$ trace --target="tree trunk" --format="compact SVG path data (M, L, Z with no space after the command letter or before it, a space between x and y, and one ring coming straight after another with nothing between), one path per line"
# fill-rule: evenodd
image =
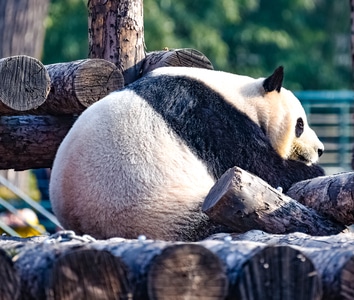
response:
M214 222L225 225L236 232L244 232L253 229L259 229L271 233L287 233L297 231L308 233L314 235L322 235L335 234L344 230L345 226L328 220L318 214L313 210L306 207L274 189L261 179L237 167L230 169L221 177L210 191L203 204L202 209L210 218Z
M145 57L143 23L143 0L112 0L110 1L88 0L89 18L89 58L102 58L114 63L123 73L125 84L129 84L139 78L142 61Z
M45 27L44 29L44 20L47 14L49 0L0 0L0 58L24 54L40 59L43 46Z
M0 148L0 169L8 169L12 168L18 170L22 170L34 168L44 168L51 167L57 149L67 133L76 119L74 116L62 116L58 117L52 116L22 116L10 117L4 116L0 117L0 135L1 139Z
M290 197L298 201L302 204L315 210L325 217L336 221L344 225L349 225L354 224L354 196L353 192L354 188L354 172L349 172L314 178L296 183L285 193Z

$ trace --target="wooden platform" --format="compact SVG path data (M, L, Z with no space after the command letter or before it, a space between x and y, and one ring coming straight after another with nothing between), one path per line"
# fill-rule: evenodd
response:
M243 234L219 234L201 242L189 243L146 240L143 236L133 240L117 238L99 241L87 236L76 236L73 232L67 231L60 232L50 237L43 236L25 239L1 236L0 241L0 289L1 299L280 299L354 299L354 234L348 233L322 237L315 237L300 233L284 235L273 235L254 230Z

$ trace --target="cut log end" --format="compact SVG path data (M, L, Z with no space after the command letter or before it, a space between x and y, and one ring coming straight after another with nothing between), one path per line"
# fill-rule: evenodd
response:
M89 249L78 249L65 254L56 261L51 272L48 280L49 282L46 288L46 299L129 299L130 288L127 279L126 268L119 258L114 256L108 252Z
M44 103L50 90L50 79L47 70L41 62L34 58L23 55L22 55L0 59L0 80L1 84L0 89L0 99L2 106L0 106L0 113L6 114L13 111L26 111L37 108L39 106Z
M79 67L76 72L74 80L74 89L78 100L85 108L96 102L113 91L120 89L124 87L124 79L122 74L114 64L102 59L92 59L90 60L85 60Z
M150 299L224 299L227 294L227 290L228 282L221 262L219 258L209 250L199 245L193 244L182 244L168 247L154 260L148 274L148 291Z
M322 299L322 292L321 279L313 264L304 254L297 250L287 246L271 246L265 248L257 253L250 259L245 264L231 294L235 296L235 299L262 299L266 300L307 299Z

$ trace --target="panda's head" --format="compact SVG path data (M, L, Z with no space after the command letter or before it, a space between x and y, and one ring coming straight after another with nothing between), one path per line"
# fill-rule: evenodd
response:
M316 134L309 126L305 112L299 100L295 97L293 93L281 86L284 78L283 67L278 67L271 76L263 80L262 85L264 101L266 102L265 109L265 116L259 118L260 124L265 131L276 151L285 159L290 159L304 162L309 165L316 162L322 154L325 146L321 143Z

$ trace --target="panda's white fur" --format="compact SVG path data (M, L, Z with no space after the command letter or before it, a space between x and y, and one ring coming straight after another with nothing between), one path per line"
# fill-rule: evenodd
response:
M171 126L163 113L170 111L173 118L184 118L184 114L194 110L198 99L192 100L182 107L175 104L175 96L171 96L171 103L159 109L155 106L154 96L169 98L170 91L159 78L169 78L169 83L174 84L174 78L183 78L183 84L191 84L185 89L194 88L208 94L204 87L218 93L214 98L210 95L210 103L220 96L233 107L242 112L263 130L273 146L283 159L301 159L309 165L317 161L318 151L323 149L323 145L307 124L305 113L300 103L291 92L284 89L267 92L264 89L264 78L258 79L222 72L192 68L158 68L139 82L120 91L114 92L90 107L80 116L59 147L52 169L50 187L50 197L53 209L59 220L65 228L74 230L78 233L87 233L99 238L107 238L117 236L134 238L143 233L149 238L175 240L194 240L200 238L199 227L210 227L211 233L215 227L200 210L201 203L218 177L224 170L225 166L215 173L211 171L210 162L195 152L202 151L207 157L211 150L200 150L199 143L194 150L179 133L179 129L193 136L194 125L184 128L190 118ZM302 118L304 122L304 132L298 139L295 135L295 126L297 118ZM304 168L304 175L311 168L301 163L291 168ZM267 140L262 137L259 142L260 148ZM204 126L198 118L196 127ZM194 87L195 81L202 84ZM190 92L186 97L194 98ZM230 162L237 166L239 162ZM230 136L231 140L239 138ZM280 165L284 162L279 158ZM300 178L305 176L301 173Z

